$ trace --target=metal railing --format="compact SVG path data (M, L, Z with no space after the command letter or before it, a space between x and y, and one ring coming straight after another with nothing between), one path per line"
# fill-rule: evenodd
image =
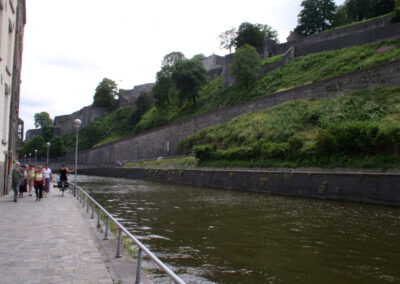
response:
M85 201L86 203L86 212L89 213L89 206L91 209L91 219L94 219L94 212L97 207L97 227L101 226L100 225L100 211L105 215L106 221L105 220L104 240L108 240L108 232L110 228L109 224L110 220L117 226L118 230L118 242L116 252L116 257L119 258L121 257L122 242L122 233L125 233L126 236L137 245L139 249L137 256L136 279L135 284L140 284L141 282L142 261L143 253L148 257L172 279L175 283L184 284L185 282L178 276L166 265L159 259L133 235L120 223L105 209L84 190L80 187L72 183L71 182L70 193L77 193L73 195L82 203L82 207L85 207Z

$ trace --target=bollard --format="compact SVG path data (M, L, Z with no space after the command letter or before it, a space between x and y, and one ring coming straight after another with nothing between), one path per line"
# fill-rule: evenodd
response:
M118 241L117 250L116 258L121 258L121 254L122 238L122 231L119 227L118 237Z
M136 278L135 284L141 284L141 268L142 254L142 250L143 249L139 248L138 255L137 263Z
M104 240L108 240L108 235L109 221L109 217L107 216L106 222L106 226L105 231Z

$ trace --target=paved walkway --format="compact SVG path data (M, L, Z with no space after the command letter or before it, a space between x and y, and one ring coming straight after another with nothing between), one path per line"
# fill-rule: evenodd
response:
M77 208L76 202L67 192L63 198L57 189L52 189L48 197L36 202L34 197L25 196L16 203L12 201L12 193L7 196L0 198L0 284L9 283L16 284L23 283L34 284L55 283L72 284L89 283L114 283L99 250L81 213Z

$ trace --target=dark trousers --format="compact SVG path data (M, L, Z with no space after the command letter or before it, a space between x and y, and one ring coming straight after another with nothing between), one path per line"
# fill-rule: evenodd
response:
M43 190L43 184L39 183L35 185L35 190L36 198L42 199L40 198L42 198Z

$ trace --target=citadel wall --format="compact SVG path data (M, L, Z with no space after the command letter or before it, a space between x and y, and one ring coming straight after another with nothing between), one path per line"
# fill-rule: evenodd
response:
M187 119L165 126L95 148L79 152L79 163L83 167L115 166L124 161L134 161L146 159L152 159L162 156L173 156L177 154L177 147L182 140L200 130L210 126L227 122L232 119L243 114L255 111L267 109L280 104L293 100L300 100L329 98L342 95L349 92L360 89L388 86L400 86L400 60L387 63L368 69L360 70L356 72L281 92L268 95L248 101L216 110L191 118ZM58 161L74 162L74 153L70 153L63 158Z

